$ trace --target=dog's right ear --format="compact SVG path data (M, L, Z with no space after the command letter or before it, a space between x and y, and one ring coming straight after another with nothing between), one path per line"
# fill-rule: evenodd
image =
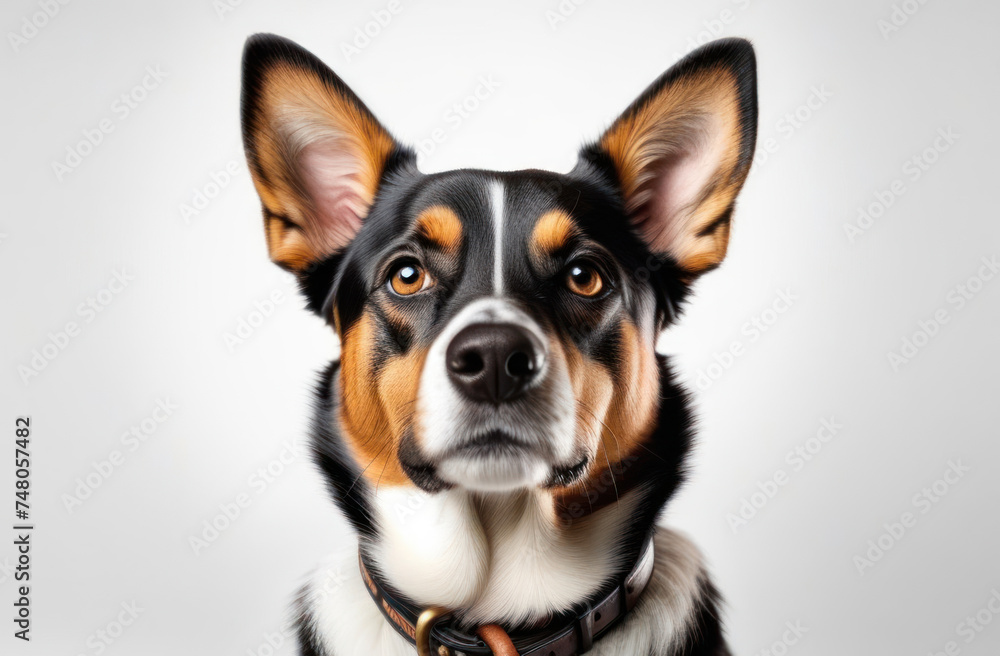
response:
M732 38L715 41L694 51L662 75L612 124L597 143L583 150L584 160L605 160L612 165L633 228L653 253L671 258L689 281L720 263L726 254L735 200L750 170L756 141L757 123L756 59L750 42Z
M346 247L356 235L370 209L386 166L401 151L397 143L343 81L316 57L288 39L260 33L247 40L243 55L242 126L244 147L254 184L262 202L267 243L272 261L304 277L312 266Z

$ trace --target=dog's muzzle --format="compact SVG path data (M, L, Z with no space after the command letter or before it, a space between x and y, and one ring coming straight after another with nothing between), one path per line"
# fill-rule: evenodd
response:
M575 402L566 364L536 320L512 300L490 297L473 300L449 321L428 349L421 378L414 420L414 441L420 448L400 453L401 460L411 454L409 465L424 466L445 484L483 491L496 491L539 486L553 479L554 471L572 467L586 455L577 440Z

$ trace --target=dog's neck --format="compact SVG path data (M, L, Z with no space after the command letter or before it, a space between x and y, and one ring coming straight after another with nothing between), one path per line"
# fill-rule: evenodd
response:
M372 560L391 586L421 606L444 606L470 624L493 622L510 626L536 622L584 602L629 567L630 547L638 490L625 494L619 501L571 522L558 517L552 493L544 490L482 495L453 489L429 495L414 488L382 489L374 496L379 537L366 546Z

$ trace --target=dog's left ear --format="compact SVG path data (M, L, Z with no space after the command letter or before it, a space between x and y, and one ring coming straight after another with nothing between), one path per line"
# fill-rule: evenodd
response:
M608 158L616 173L625 204L635 229L653 253L671 257L691 279L719 264L726 253L735 199L748 174L756 144L757 116L756 68L754 51L748 40L724 39L709 44L695 51L662 75L614 122L597 143L584 150L583 157Z
M289 40L269 34L258 34L248 39L243 56L242 123L244 146L253 181L263 205L266 239L272 261L302 276L326 257L344 249L356 235L371 206L384 173L393 157L403 152L390 135L343 81L311 53Z

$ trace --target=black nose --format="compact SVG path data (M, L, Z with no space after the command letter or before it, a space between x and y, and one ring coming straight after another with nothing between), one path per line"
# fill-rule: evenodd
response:
M479 323L467 326L453 338L446 351L446 362L449 376L458 389L469 398L478 401L497 403L509 401L521 394L537 376L543 366L545 357L543 344L530 331L513 324Z

